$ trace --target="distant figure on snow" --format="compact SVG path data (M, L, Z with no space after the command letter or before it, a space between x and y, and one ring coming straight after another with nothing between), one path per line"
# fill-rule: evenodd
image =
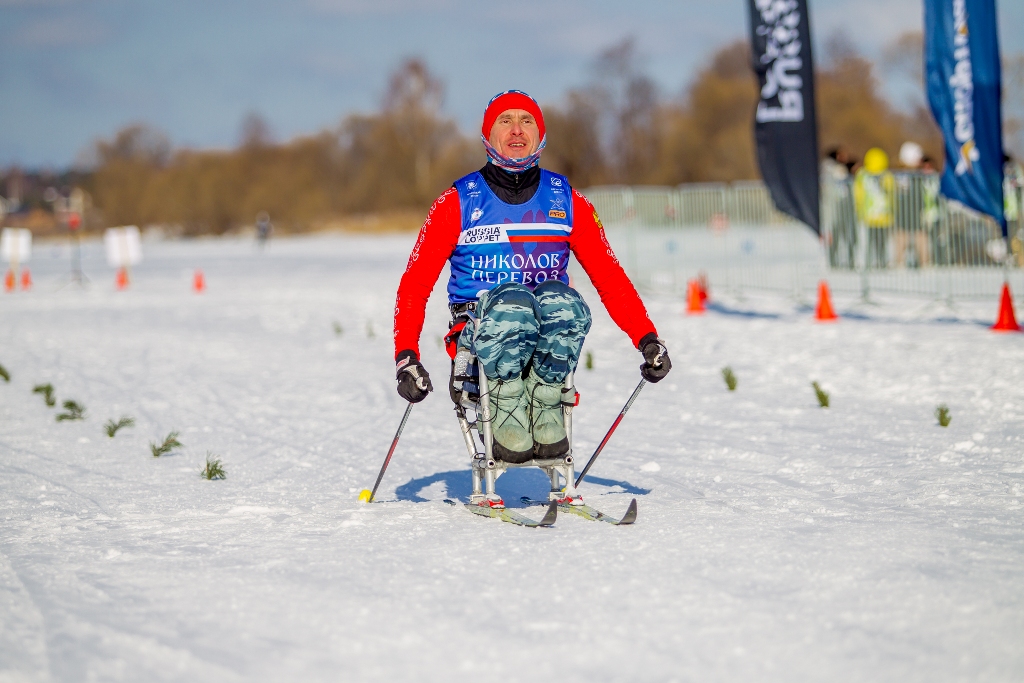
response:
M269 214L265 211L261 211L257 216L256 221L256 230L258 245L262 248L264 247L270 235L273 230L273 226L270 220Z

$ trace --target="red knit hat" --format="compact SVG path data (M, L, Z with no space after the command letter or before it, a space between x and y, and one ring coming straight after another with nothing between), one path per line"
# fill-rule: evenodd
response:
M540 137L543 141L545 134L545 127L542 112L537 102L524 92L516 90L508 90L497 95L491 99L485 110L481 131L485 140L489 139L491 130L496 119L505 111L512 109L522 109L533 115L538 125Z

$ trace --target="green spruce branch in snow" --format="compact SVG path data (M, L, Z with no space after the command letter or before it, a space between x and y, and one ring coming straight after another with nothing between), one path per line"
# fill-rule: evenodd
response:
M950 423L952 418L948 406L945 404L941 404L935 408L935 415L940 426L947 427Z
M65 412L61 413L56 416L56 421L76 421L85 419L85 407L73 400L67 400L63 402L63 407Z
M112 419L108 421L104 427L104 429L109 438L113 438L120 429L134 426L135 422L133 418L127 416L123 416L115 423Z
M592 351L587 351L585 357L585 368L588 370L594 370L594 357Z
M728 366L722 369L722 375L729 391L735 391L738 381L731 367Z
M366 332L367 338L372 339L376 338L376 334L374 329L374 325L372 320L368 320L366 324Z
M180 434L176 431L171 431L161 444L150 443L150 447L153 457L160 457L169 454L176 449L184 446L177 438Z
M0 364L0 377L6 382L10 383L10 375L8 371Z
M335 335L339 337L343 335L344 330L341 324L337 321L332 321L332 327Z
M820 407L825 408L829 407L829 393L822 389L817 381L811 383L820 406Z
M200 472L200 476L208 480L226 479L226 472L223 467L220 459L214 458L214 453L207 451L205 467Z
M47 406L52 407L56 404L56 399L54 396L54 389L51 383L36 385L33 389L33 393L37 393L42 395Z

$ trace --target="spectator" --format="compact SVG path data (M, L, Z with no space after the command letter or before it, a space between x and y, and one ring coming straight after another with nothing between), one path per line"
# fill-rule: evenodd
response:
M258 215L256 221L256 228L258 244L260 248L264 247L273 229L268 212L262 210Z
M894 179L896 184L894 215L895 230L893 235L894 249L894 264L898 266L913 265L917 267L923 267L930 264L929 236L922 223L925 199L924 194L923 176L913 172L919 170L925 158L921 146L913 142L905 142L901 147L899 157L902 164L912 172L901 174ZM908 257L913 252L914 258L912 264Z
M939 202L940 184L940 177L932 159L927 155L922 157L920 168L920 195L921 199L920 228L923 233L924 247L921 253L928 255L928 262L921 265L925 265L936 261L932 257L932 249L939 249L940 240L938 235L940 212Z
M844 148L837 147L830 150L822 163L822 180L825 196L825 218L824 223L826 227L825 239L828 247L830 266L852 268L855 264L854 259L856 240L856 234L853 203L850 184L850 169L853 164Z
M1021 219L1022 201L1022 194L1024 186L1024 168L1009 155L1004 154L1004 216L1007 226L1007 233L1010 238L1010 247L1018 265L1024 265L1024 225Z
M888 155L880 148L871 148L865 155L863 167L857 171L854 182L854 199L858 221L867 228L868 236L867 242L868 249L866 267L885 268L888 263L886 246L888 234L893 224L894 187L895 183L893 175L889 169Z

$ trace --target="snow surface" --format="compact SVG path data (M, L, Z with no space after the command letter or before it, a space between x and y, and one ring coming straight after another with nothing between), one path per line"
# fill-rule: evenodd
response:
M1024 336L990 333L997 299L952 310L926 301L837 302L842 322L815 325L808 304L777 297L716 298L704 317L685 317L679 299L646 297L676 366L665 382L645 388L582 489L593 505L617 514L636 496L640 512L636 526L618 528L564 515L552 529L526 529L477 517L441 501L470 493L468 461L448 399L441 390L416 407L374 505L357 502L358 490L371 486L404 408L394 389L389 328L394 292L413 238L315 237L276 240L262 254L247 241L148 242L131 290L116 293L99 242L85 245L89 290L58 289L67 267L64 248L42 246L33 262L36 291L0 296L0 361L13 376L0 390L0 681L1007 681L1024 679ZM578 374L577 453L585 461L638 381L639 355L607 317L585 278L576 279L597 314L587 346L596 368ZM448 365L438 338L446 331L442 281L430 303L422 353L436 384L443 387ZM58 423L31 386L44 382L87 407L86 421ZM543 473L518 469L498 481L506 501L547 490ZM153 459L147 444L180 430L183 451ZM222 458L228 479L206 482L197 475L208 451ZM101 425L123 414L138 422L110 440ZM204 269L209 290L199 296L189 289L194 268ZM951 407L952 425L939 428L932 411L942 401ZM831 392L832 408L818 409L811 380ZM730 364L740 381L736 393L727 392L720 371Z

